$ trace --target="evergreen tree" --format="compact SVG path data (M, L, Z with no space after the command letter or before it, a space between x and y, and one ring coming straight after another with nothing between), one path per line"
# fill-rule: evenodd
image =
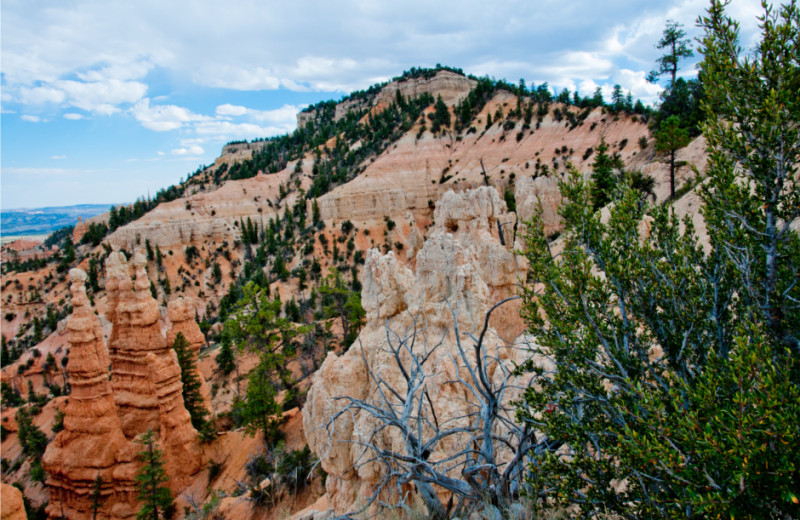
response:
M219 369L226 375L231 373L235 368L235 362L233 348L232 350L230 337L223 335L220 351L216 359Z
M89 266L87 276L87 285L90 291L94 293L98 292L100 288L98 278L99 276L97 266L98 262L94 257L90 257L89 262Z
M682 28L682 24L669 20L663 32L662 38L655 47L659 49L668 49L668 52L657 60L657 69L651 71L648 77L648 81L655 82L661 76L665 74L669 74L671 79L670 86L675 84L677 72L679 69L679 60L693 56L693 53L689 45L690 40L685 38L686 34Z
M34 424L28 409L22 406L17 412L15 416L18 428L17 432L20 445L24 454L36 460L40 459L46 448L48 441L46 435Z
M608 146L602 137L601 142L597 147L595 158L592 167L592 207L597 210L603 207L611 201L614 190L616 186L616 179L614 171L614 163L612 157L608 155Z
M176 353L181 371L181 379L183 386L182 392L184 405L191 417L192 424L198 432L204 432L208 427L208 422L206 418L209 413L204 404L200 391L201 385L199 377L197 375L197 369L193 353L188 342L185 338L182 333L178 333L172 347Z
M800 215L798 165L800 161L800 54L800 15L794 3L767 12L762 22L763 39L749 58L741 59L737 24L725 15L725 3L715 0L701 23L706 31L700 77L707 92L705 133L710 149L707 184L700 190L709 243L700 243L690 218L680 221L668 205L646 206L631 185L623 185L606 222L589 210L592 188L576 171L561 185L565 226L563 248L555 259L548 247L540 216L536 214L526 241L530 275L523 312L538 343L528 367L535 375L520 407L520 416L531 422L539 442L529 481L531 495L549 507L573 508L575 516L594 517L603 512L626 518L792 518L800 515L800 357L800 238L789 226ZM639 235L644 216L650 216L647 236Z
M317 229L321 229L322 223L320 214L320 210L316 197L312 204L312 223Z
M102 489L103 479L99 474L94 481L91 494L90 495L91 504L90 508L92 512L92 520L96 520L98 511L102 506Z
M615 113L618 113L622 111L625 105L625 96L622 89L621 85L615 84L612 93L612 108Z
M246 397L241 409L242 419L246 432L251 436L260 431L263 435L264 442L271 445L278 440L278 428L281 422L281 416L282 410L280 405L277 401L277 392L272 382L271 377L278 367L274 366L277 358L263 354L259 363L249 375Z
M434 112L432 115L432 132L435 133L439 132L441 128L449 128L451 123L450 111L440 95L439 95L434 106Z
M681 123L678 117L673 115L669 117L661 123L659 130L655 132L656 150L668 156L670 171L670 198L675 198L675 178L676 166L675 157L676 151L687 145L690 141L688 131L681 127Z
M1 340L0 353L0 365L5 366L12 362L11 355L8 346L7 341L4 335L0 335Z
M136 475L137 498L144 505L137 515L137 520L159 520L166 517L167 510L171 508L173 500L169 488L163 485L169 480L166 474L161 451L155 446L156 441L152 430L149 430L136 441L144 448L138 454L138 458L143 463Z
M365 312L361 304L360 291L355 291L348 287L338 270L331 268L330 273L323 281L320 286L319 291L323 298L323 317L328 318L339 318L342 328L343 337L342 341L344 345L349 347L356 339L361 328L364 324Z
M0 385L0 394L2 398L2 402L3 406L8 407L15 407L20 405L24 402L19 393L7 382L3 381Z

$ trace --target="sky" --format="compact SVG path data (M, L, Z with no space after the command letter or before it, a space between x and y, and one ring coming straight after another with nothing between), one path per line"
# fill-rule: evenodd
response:
M647 103L657 102L660 87L644 80L661 52L655 46L668 19L680 22L690 38L699 37L695 22L708 5L703 0L521 0L395 1L363 0L315 1L237 0L233 2L186 0L3 0L0 10L0 209L129 202L180 181L200 166L213 163L226 141L281 135L296 129L296 113L308 104L333 99L401 74L412 67L431 67L440 64L462 68L466 73L538 85L545 82L556 91L566 88L588 96L600 85L607 99L615 83ZM742 43L746 49L756 41L760 0L733 0L728 12L741 22ZM686 61L682 75L693 76L697 56Z

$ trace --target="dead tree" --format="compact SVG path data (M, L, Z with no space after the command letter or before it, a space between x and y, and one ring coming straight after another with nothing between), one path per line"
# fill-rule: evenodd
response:
M515 421L515 409L507 395L511 385L512 370L485 347L491 312L514 297L498 302L486 314L480 336L467 334L463 344L456 313L450 306L454 324L455 350L446 357L454 365L457 377L446 384L464 385L468 397L465 414L444 420L429 396L429 381L442 367L433 366L434 353L444 344L444 335L433 347L428 343L426 327L415 318L411 326L401 335L386 327L387 342L385 348L402 376L401 384L391 385L368 363L361 345L363 359L375 389L366 400L345 396L335 398L346 402L345 407L332 417L325 427L332 433L335 421L360 414L367 414L377 420L377 426L364 437L347 441L359 445L363 452L351 469L357 469L365 464L379 463L382 467L382 475L372 494L361 509L340 518L351 518L364 513L375 505L404 509L409 507L410 489L414 489L426 508L430 518L444 519L454 515L463 515L490 504L502 510L519 498L536 443L536 436L529 424ZM402 449L394 450L382 446L377 440L387 430L394 430L403 440ZM437 449L446 440L455 440L461 450L444 456ZM450 500L445 504L436 492L443 490L449 491ZM498 457L498 450L504 450L505 457Z

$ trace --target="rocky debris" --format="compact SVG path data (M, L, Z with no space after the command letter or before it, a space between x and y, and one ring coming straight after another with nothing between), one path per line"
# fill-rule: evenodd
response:
M454 382L461 367L454 326L456 322L463 337L464 332L480 333L487 312L493 304L512 293L514 285L527 269L524 261L513 253L510 246L501 242L497 223L514 222L514 215L507 212L505 204L493 188L483 187L460 194L448 192L436 206L435 224L417 255L415 274L399 263L391 252L383 256L374 249L368 253L365 266L362 304L367 314L367 322L357 341L342 355L329 354L314 378L303 413L305 432L311 448L320 458L323 469L330 474L326 485L331 507L338 513L346 512L370 496L384 469L376 462L365 463L359 440L369 439L386 448L403 446L403 441L393 429L379 430L373 417L358 411L341 415L330 425L331 419L344 408L346 401L335 398L345 396L357 399L377 400L377 388L368 371L377 373L394 388L404 392L404 379L386 343L416 335L415 351L433 350L428 366L435 367L425 384L440 424L458 425L473 408L467 388ZM512 339L523 329L518 313L501 314L501 319L492 321L486 336L488 350L503 363L519 362L522 354L502 339L507 335ZM460 451L467 439L453 436L440 443L430 460L445 458ZM491 373L499 378L499 371L494 367ZM406 354L402 361L410 362Z
M190 348L194 354L195 369L195 373L201 385L200 392L206 408L211 411L211 402L210 391L206 382L203 376L197 367L199 367L198 355L201 349L205 344L205 337L195 319L194 309L191 303L187 298L179 297L167 303L167 313L172 326L167 332L166 338L167 344L171 348L180 332L188 342Z
M50 490L48 513L51 517L77 518L90 516L91 502L90 496L97 478L102 478L101 495L101 516L105 518L132 518L136 512L134 450L124 435L117 413L109 377L107 355L98 320L89 303L84 285L87 276L82 270L74 269L70 272L73 312L67 323L70 354L67 368L70 377L71 393L64 411L64 428L47 447L43 459L43 466L49 476L47 483Z
M4 483L0 483L0 520L26 520L27 518L24 507L23 497L21 491L15 487Z
M170 351L160 329L158 305L149 290L150 283L145 269L146 259L141 253L135 254L132 262L135 273L135 283L131 280L123 255L118 253L118 261L107 262L108 278L115 278L118 282L117 295L109 294L109 310L113 315L113 325L109 348L112 368L114 394L125 437L132 438L151 429L159 432L159 403L148 373L146 355L152 353L159 357L167 357ZM111 304L116 299L116 305Z

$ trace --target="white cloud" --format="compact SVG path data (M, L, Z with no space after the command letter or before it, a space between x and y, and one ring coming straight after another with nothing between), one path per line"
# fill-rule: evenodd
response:
M38 116L32 115L21 115L21 119L28 122L40 122L41 120L42 119Z
M51 159L56 160L60 160L65 159L68 157L65 155L55 155L51 156Z
M217 106L216 111L217 114L223 116L241 116L247 113L248 109L243 106L239 106L228 104L225 104Z
M53 84L66 93L68 104L84 110L106 115L113 113L118 110L117 105L128 103L134 103L142 99L147 90L148 86L143 83L132 81L123 81L115 79L91 82L88 83L70 80L57 81Z
M19 92L19 98L22 103L36 105L47 103L60 103L65 99L66 95L63 90L50 87L36 87L32 88L22 87Z
M184 127L187 123L206 120L207 117L195 114L188 109L174 105L155 105L151 107L148 98L144 98L131 108L131 112L135 119L146 128L156 131L166 131L175 130Z
M490 4L476 0L445 0L433 4L420 0L392 4L349 0L336 3L313 1L304 4L242 0L236 4L212 3L197 10L189 0L149 3L88 0L42 4L10 0L3 5L3 103L23 113L28 105L57 104L61 109L78 108L98 115L131 112L145 127L159 131L177 130L194 121L170 88L179 84L183 93L195 85L241 91L286 89L347 93L387 79L412 66L432 66L438 62L510 81L547 82L555 89L580 87L585 81L603 85L617 82L638 96L652 99L653 89L641 81L660 53L654 47L668 18L682 22L690 38L700 34L693 21L706 8L702 0L670 0L663 2L577 0L570 2L499 0ZM251 118L245 123L283 131L291 125L289 116L264 114L231 102L218 105L213 117ZM735 0L730 7L731 14L742 21L742 40L747 48L757 27L754 16L761 11L758 0ZM697 58L687 61L685 71L691 71ZM143 104L149 91L160 94ZM153 101L168 93L162 105Z
M84 116L80 114L76 113L66 113L62 116L66 119L71 120L80 120L84 118Z
M205 153L205 151L200 145L194 145L187 148L182 148L174 149L170 152L174 155L201 155Z

